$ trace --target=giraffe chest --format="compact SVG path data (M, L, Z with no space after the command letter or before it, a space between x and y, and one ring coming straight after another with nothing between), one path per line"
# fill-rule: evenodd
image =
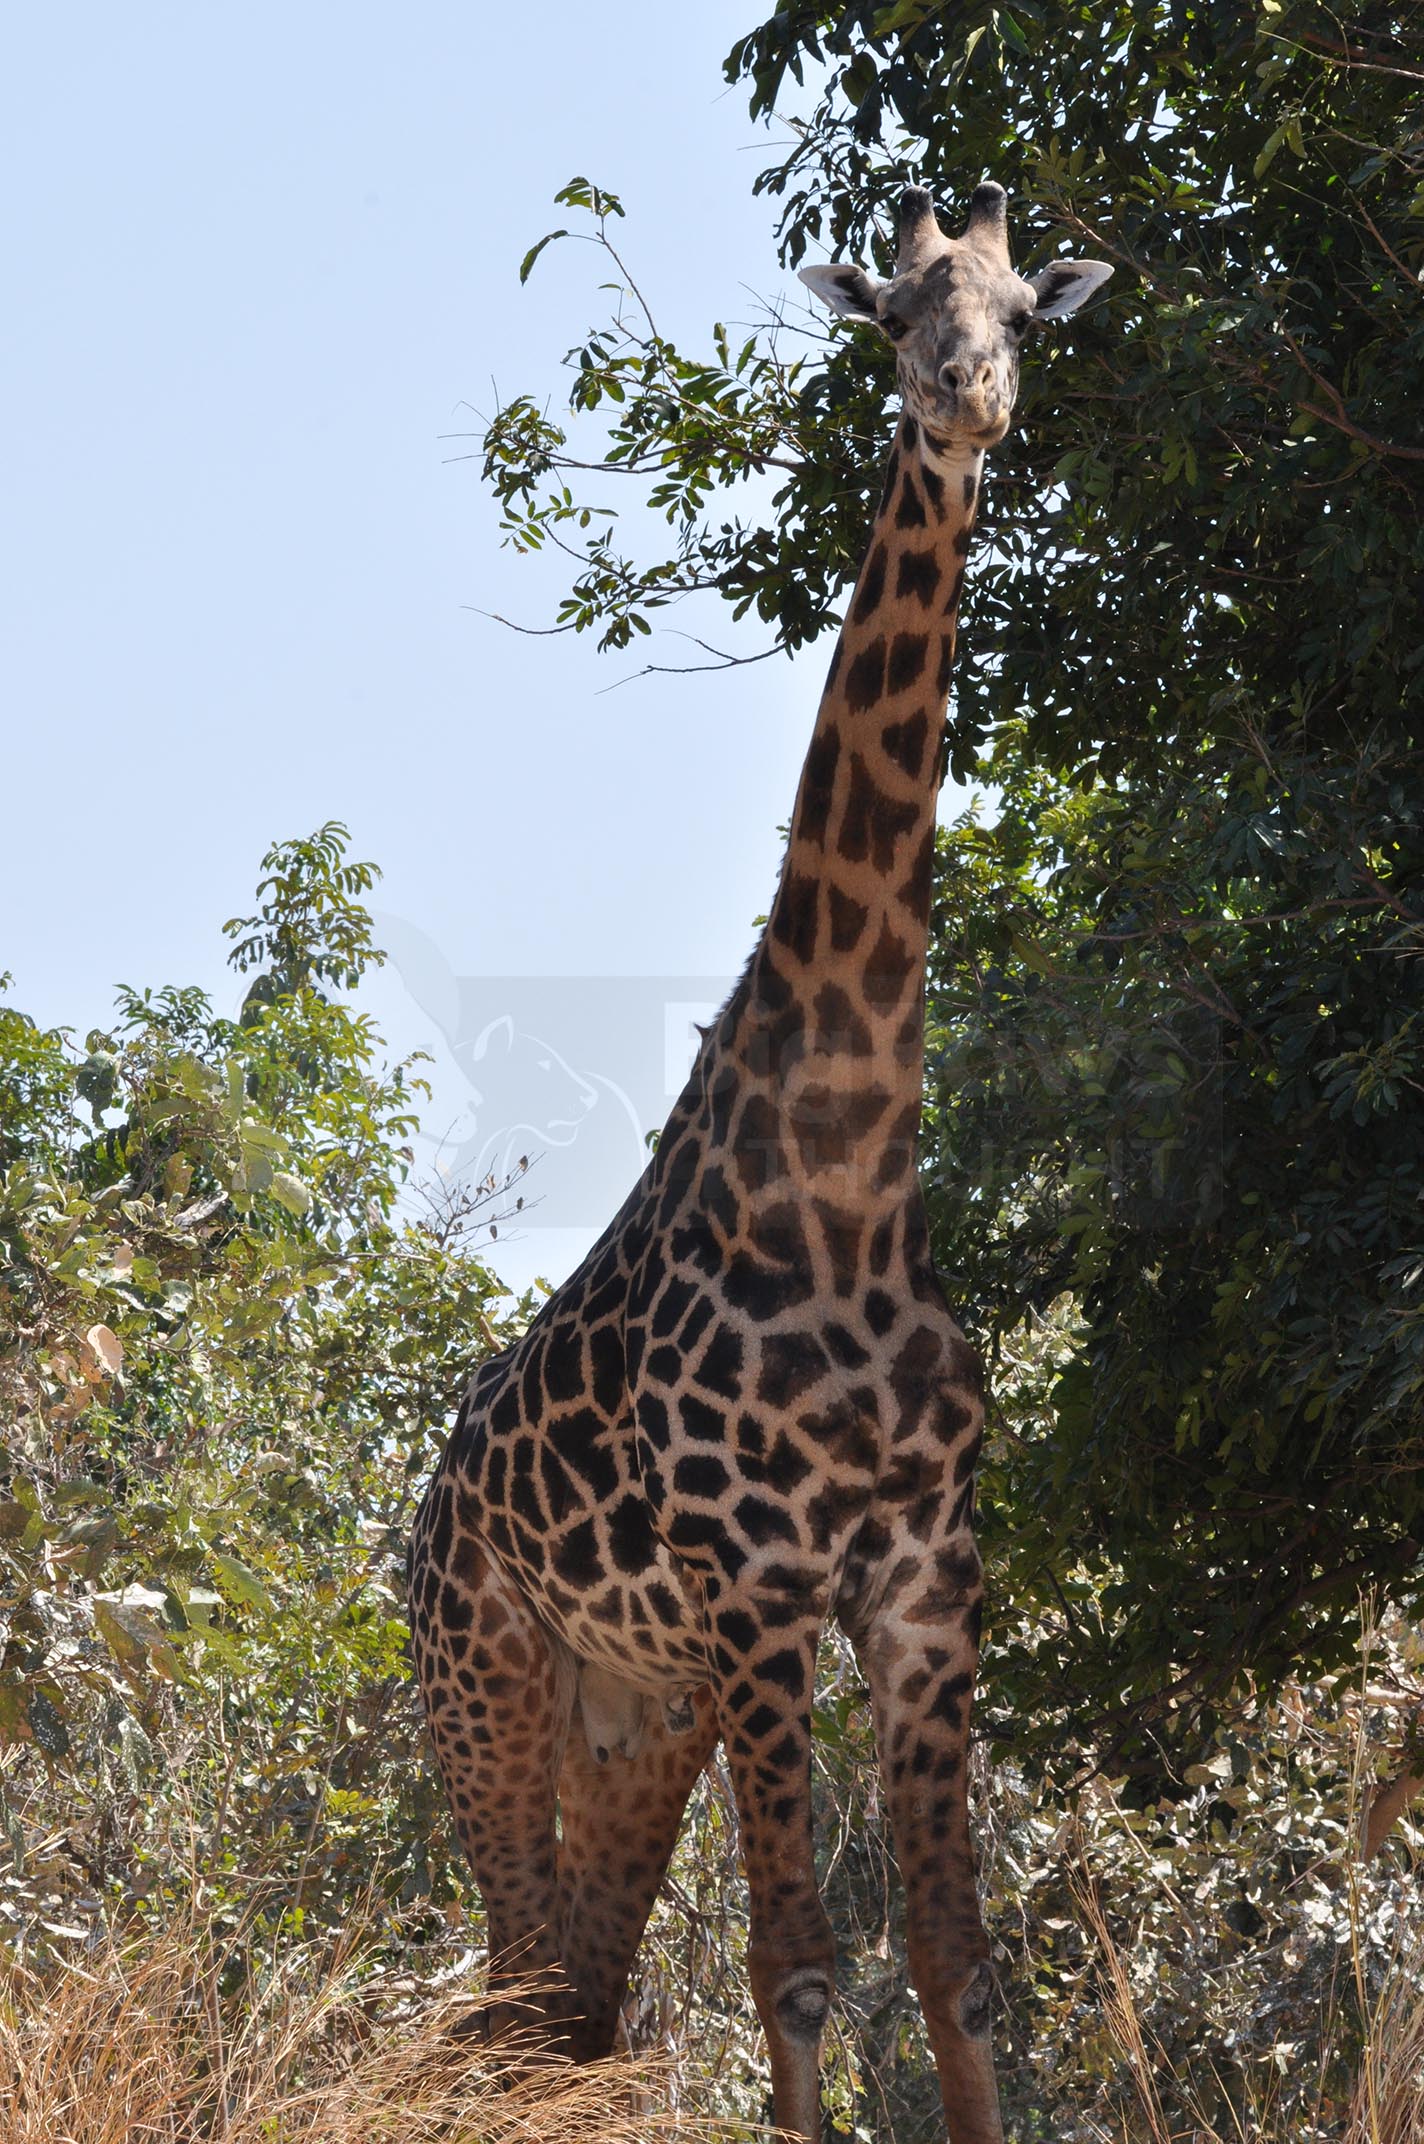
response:
M753 1279L724 1258L710 1275L669 1255L627 1328L627 1357L637 1470L655 1533L688 1571L715 1585L768 1582L833 1602L858 1545L876 1536L926 1541L946 1520L972 1467L979 1424L977 1361L948 1313L932 1274L919 1284L890 1265L873 1284L832 1296L795 1284L795 1264L760 1265Z
M927 1265L916 1211L894 1214L837 1273L835 1247L813 1241L814 1213L776 1214L729 1245L700 1203L671 1228L650 1233L613 1284L559 1291L519 1347L481 1372L450 1454L460 1524L479 1533L546 1623L579 1657L652 1692L701 1681L705 1595L740 1584L808 1593L832 1607L843 1588L861 1595L890 1546L923 1544L953 1521L977 1447L977 1369Z

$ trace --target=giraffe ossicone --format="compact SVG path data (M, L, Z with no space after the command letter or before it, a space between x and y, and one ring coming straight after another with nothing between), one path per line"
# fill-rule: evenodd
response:
M818 2048L834 1989L834 1945L815 1884L810 1793L811 1709L817 1642L830 1615L849 1631L869 1683L883 1783L907 1894L910 1970L923 2004L952 2144L998 2144L1001 2134L989 2039L992 1975L977 1900L967 1807L968 1726L983 1594L972 1507L983 1416L982 1374L935 1277L915 1163L936 797L957 613L985 451L1007 431L1028 328L1074 310L1111 272L1099 263L1056 263L1027 279L1011 267L1003 189L981 185L960 238L945 236L925 191L904 195L894 275L880 283L853 265L803 269L803 279L836 309L891 339L904 403L880 504L816 717L770 917L745 973L704 1042L651 1162L607 1230L513 1348L478 1368L415 1524L409 1563L413 1646L436 1755L487 1910L492 1988L511 1984L507 2023L527 2026L532 1974L549 2039L580 2060L610 2051L633 1959L695 1780L721 1738L735 1790L751 1901L749 1977L769 2048L776 2124L794 2138L818 2136Z

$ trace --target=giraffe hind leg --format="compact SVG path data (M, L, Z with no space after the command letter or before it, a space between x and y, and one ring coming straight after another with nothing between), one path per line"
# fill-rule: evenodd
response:
M632 1758L616 1756L600 1764L587 1738L571 1733L565 1751L560 1786L559 1943L575 1993L574 2052L576 2059L595 2059L610 2052L615 2044L621 2007L635 1956L671 1855L691 1790L714 1750L719 1732L709 1692L687 1694L688 1725L671 1731L656 1700L647 1701L640 1721L641 1741Z
M490 2006L467 2025L493 2039L515 2032L526 2041L532 2032L553 2051L568 2052L572 1999L557 1945L557 1857L555 1823L558 1777L575 1692L571 1657L544 1629L479 1538L448 1523L453 1488L438 1481L417 1524L411 1554L410 1601L415 1660L435 1753L460 1838L482 1895L488 1923Z

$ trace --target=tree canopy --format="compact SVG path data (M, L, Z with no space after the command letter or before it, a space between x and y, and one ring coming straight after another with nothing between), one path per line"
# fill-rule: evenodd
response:
M1178 1770L1242 1680L1338 1661L1352 1642L1361 1590L1415 1602L1424 1534L1424 1014L1424 839L1419 727L1424 688L1424 30L1405 7L1363 5L1345 18L1309 0L934 5L785 6L737 42L726 71L791 140L756 183L780 204L782 254L884 255L896 193L909 180L936 186L948 219L986 171L1008 186L1020 266L1072 251L1113 262L1106 300L1030 353L1015 429L991 461L951 707L950 765L991 799L944 831L931 982L926 1183L940 1268L995 1365L1000 1406L984 1484L997 1606L986 1701L1001 1740L1071 1765L1083 1731L1148 1778ZM894 410L892 354L863 332L809 330L790 309L688 355L658 331L651 275L630 274L621 201L582 178L560 195L612 254L613 313L574 348L568 419L517 396L492 421L483 453L513 543L572 550L575 570L556 623L628 647L669 604L711 591L792 650L831 628L865 538ZM773 485L769 518L739 502L738 485L758 475ZM646 513L616 515L613 478L634 476Z

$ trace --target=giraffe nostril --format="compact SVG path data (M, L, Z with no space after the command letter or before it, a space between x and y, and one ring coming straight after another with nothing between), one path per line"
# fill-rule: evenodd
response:
M939 375L941 384L947 393L953 394L970 390L983 396L992 392L996 385L996 374L992 360L983 358L975 361L947 360L941 365Z

